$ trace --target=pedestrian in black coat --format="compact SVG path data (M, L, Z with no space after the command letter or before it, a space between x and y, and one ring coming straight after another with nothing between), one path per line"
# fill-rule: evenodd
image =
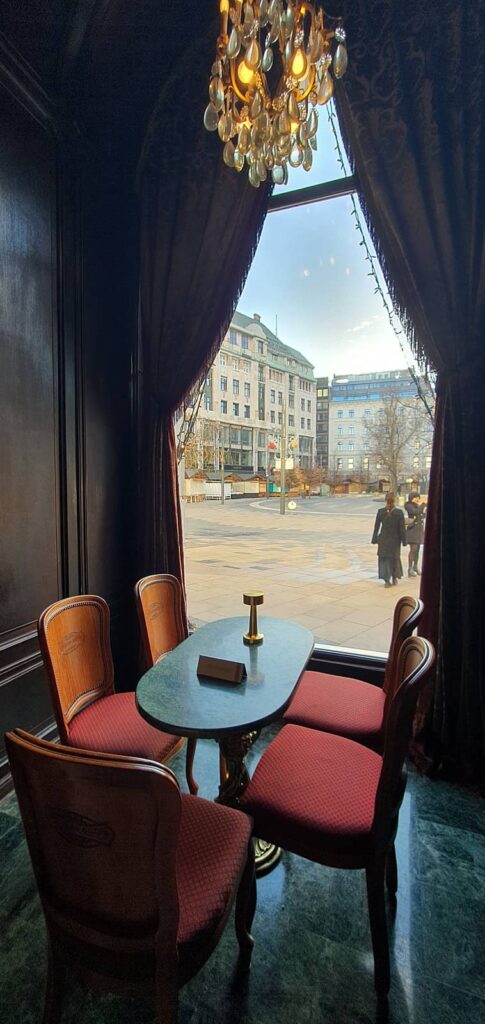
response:
M407 541L410 546L408 557L408 576L411 577L421 574L418 568L418 563L420 547L424 540L424 521L426 510L426 503L421 502L421 497L418 492L414 491L409 493L407 502L405 505L405 510L409 520L406 530Z
M378 578L384 580L385 587L391 587L391 582L395 585L403 575L400 553L401 544L406 545L407 541L404 516L403 511L395 506L395 494L388 491L384 508L379 509L377 513L371 543L378 545Z

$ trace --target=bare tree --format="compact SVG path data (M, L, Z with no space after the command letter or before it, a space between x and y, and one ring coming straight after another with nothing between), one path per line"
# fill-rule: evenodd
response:
M423 454L431 451L430 420L419 399L401 399L391 394L383 398L381 410L365 421L369 455L388 474L391 490L397 491L399 480L415 476L414 460L418 454L421 460Z

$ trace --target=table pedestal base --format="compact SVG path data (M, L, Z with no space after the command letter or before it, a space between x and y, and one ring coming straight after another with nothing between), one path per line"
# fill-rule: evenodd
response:
M220 773L221 777L219 791L216 801L225 804L237 807L240 797L246 788L250 779L245 760L248 751L259 735L259 730L242 735L238 733L219 739L220 755ZM271 871L278 864L283 851L275 845L259 838L255 838L255 859L256 875L261 876Z

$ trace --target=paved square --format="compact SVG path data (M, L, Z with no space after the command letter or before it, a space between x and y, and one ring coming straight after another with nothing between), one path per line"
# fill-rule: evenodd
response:
M407 548L402 549L404 576L397 586L387 589L377 577L377 548L370 543L376 513L382 503L367 495L297 498L295 510L279 515L279 499L231 499L223 505L216 500L184 505L186 576L189 619L198 624L226 616L247 614L241 598L244 590L262 590L265 600L259 614L288 618L307 626L314 634L317 642L386 653L389 645L394 605L400 594L419 595L420 579L407 577Z

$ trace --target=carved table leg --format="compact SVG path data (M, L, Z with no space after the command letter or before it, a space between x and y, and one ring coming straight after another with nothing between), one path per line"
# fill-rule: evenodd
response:
M245 762L245 758L250 748L259 735L259 731L253 731L246 734L233 734L219 739L221 778L217 802L237 807L240 797L248 785L250 777ZM255 858L256 874L260 876L270 871L279 862L282 853L281 849L273 844L255 837Z

